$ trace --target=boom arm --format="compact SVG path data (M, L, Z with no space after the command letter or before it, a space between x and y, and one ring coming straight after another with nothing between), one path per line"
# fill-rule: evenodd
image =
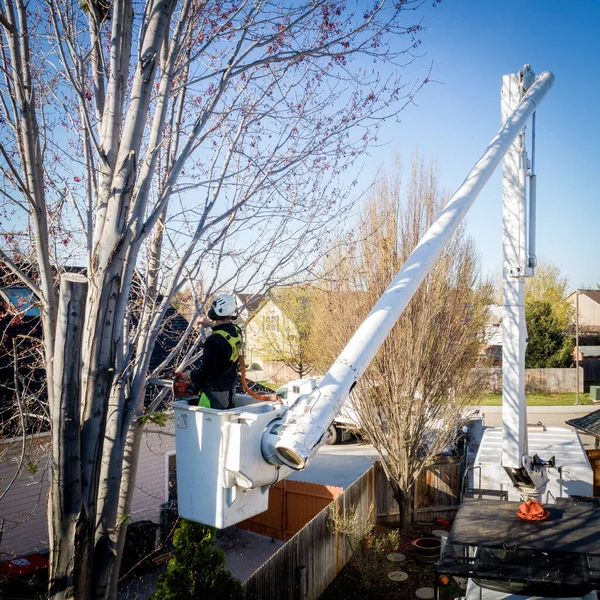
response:
M459 225L481 190L523 129L527 121L548 92L554 81L554 74L545 71L534 81L525 95L506 119L502 127L437 219L427 232L340 355L317 389L291 407L267 432L263 440L263 456L273 464L282 463L294 469L304 469L322 442L325 434L356 382L364 372L448 241Z
M268 488L278 480L288 476L293 471L305 468L324 440L327 431L355 384L364 372L494 170L511 147L552 85L555 76L546 71L533 81L524 97L507 114L505 122L484 153L405 263L317 388L306 397L302 396L289 408L273 402L253 403L251 398L237 397L235 409L224 411L190 406L185 402L174 402L177 448L178 509L180 516L220 528L226 527L264 511L268 506ZM522 475L523 455L518 456L526 447L526 439L515 434L511 448L511 465L517 476ZM524 264L526 245L520 241L524 220L520 219L516 229L510 228L509 241L517 250L517 265ZM509 433L516 431L511 423ZM526 73L533 79L532 71Z

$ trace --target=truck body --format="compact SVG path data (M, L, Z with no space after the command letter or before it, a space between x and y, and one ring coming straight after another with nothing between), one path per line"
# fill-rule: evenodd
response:
M596 588L600 586L600 507L591 497L593 489L593 473L578 434L565 428L527 425L525 382L525 354L527 339L524 299L526 278L534 275L536 263L535 248L535 215L536 193L534 130L531 137L532 159L527 156L524 131L517 137L503 158L503 268L502 427L484 430L473 466L466 473L466 491L436 569L438 573L468 581L463 600L517 600L565 598L596 599ZM506 119L519 104L536 78L527 64L520 73L504 76L501 97L501 119ZM529 178L529 197L526 183Z
M324 442L327 446L351 439L352 434L359 432L360 428L360 422L358 414L352 404L352 399L350 396L344 403L329 428ZM321 376L299 379L290 381L279 388L276 392L276 394L286 406L290 406L302 396L306 396L315 390L324 377Z

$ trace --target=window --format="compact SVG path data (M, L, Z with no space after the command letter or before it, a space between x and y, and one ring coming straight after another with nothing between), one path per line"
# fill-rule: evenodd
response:
M166 457L167 465L167 471L166 475L167 483L167 495L166 502L177 502L177 480L176 457L176 453L167 453Z
M263 318L263 327L264 331L272 331L276 332L279 331L279 315L264 315Z

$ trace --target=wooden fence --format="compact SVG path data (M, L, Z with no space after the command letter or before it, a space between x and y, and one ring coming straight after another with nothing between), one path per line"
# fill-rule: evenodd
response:
M237 527L280 540L287 541L297 533L314 517L318 514L343 492L343 488L290 480L284 480L269 488L269 510L237 524Z
M399 511L381 465L377 461L373 467L355 482L317 515L282 547L244 583L247 600L315 600L320 596L350 559L349 551L342 536L336 534L331 525L331 511L340 513L353 507L357 512L358 517L365 534L375 525L375 521L398 521ZM460 459L454 457L443 458L426 468L418 479L413 510L413 521L432 521L434 517L453 519L458 506L461 474Z
M330 517L331 511L344 511L354 506L366 533L374 524L374 512L370 509L374 504L375 482L375 470L371 468L324 509L293 537L244 583L247 600L313 600L319 597L349 560L350 556L343 538L333 531Z
M545 369L525 369L525 389L527 393L538 393L547 392L562 393L575 392L577 388L577 372L575 368L549 368ZM472 370L474 375L480 380L484 393L501 393L502 389L502 368L477 368ZM583 367L579 366L579 389L584 390L584 372Z
M438 517L453 521L455 513L458 509L460 501L461 471L461 459L457 457L439 457L435 463L428 466L423 470L416 482L413 497L413 522L429 522ZM378 461L374 466L376 474L376 514L378 522L397 522L399 518L399 509L381 465Z
M586 450L591 466L593 470L593 496L600 496L600 451L598 448L593 450Z

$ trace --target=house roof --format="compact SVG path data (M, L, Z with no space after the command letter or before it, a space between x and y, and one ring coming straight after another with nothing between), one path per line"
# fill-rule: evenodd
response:
M584 295L585 296L594 302L600 305L600 290L580 290L580 295Z
M163 322L164 326L157 338L150 360L149 369L151 371L158 367L168 356L175 347L188 327L189 322L174 307L170 306L167 310Z
M600 410L597 410L584 416L566 421L566 424L571 426L587 434L600 437Z
M0 290L0 429L11 419L14 411L13 391L11 385L14 376L11 351L13 340L20 339L21 348L35 346L35 340L42 338L42 329L39 308L35 305L33 295L25 286L18 284L10 272L0 269L0 284L5 284ZM149 370L154 370L162 363L176 346L189 323L174 307L169 306L163 320L163 327L157 339L150 359ZM38 389L36 382L44 379L44 368L35 368L35 380L30 385L31 389ZM64 271L80 273L86 271L79 267L66 267ZM132 314L132 324L137 323L138 314ZM162 298L159 296L156 301L160 302ZM4 306L9 307L8 312Z
M600 346L579 346L579 351L583 357L600 357Z
M568 299L577 293L581 296L585 296L600 306L600 290L577 289L570 293L567 297Z
M237 293L236 295L241 303L245 308L250 315L259 307L261 303L264 299L264 296L259 294L245 293Z

